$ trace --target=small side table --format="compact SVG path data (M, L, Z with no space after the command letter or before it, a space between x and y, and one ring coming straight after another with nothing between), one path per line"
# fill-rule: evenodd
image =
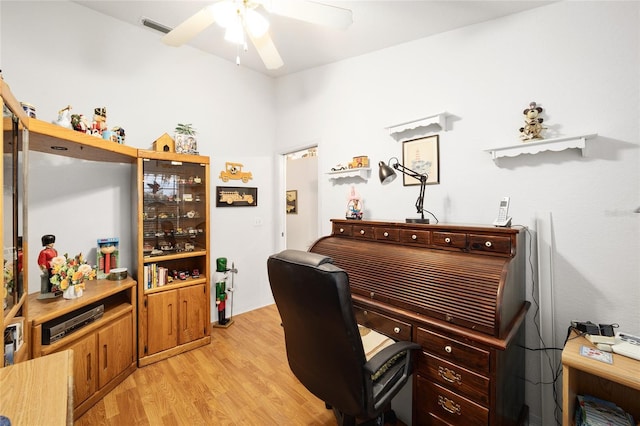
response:
M12 425L73 425L73 351L67 350L19 363L0 369L0 414L10 419Z
M573 426L574 422L576 396L586 394L613 402L634 416L635 421L640 420L640 361L613 353L613 365L579 355L581 346L596 347L585 338L572 333L562 352L563 376L563 426Z

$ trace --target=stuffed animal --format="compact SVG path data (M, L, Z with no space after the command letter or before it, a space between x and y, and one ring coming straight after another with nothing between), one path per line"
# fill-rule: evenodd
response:
M525 118L525 126L520 128L519 130L521 134L520 137L523 140L543 139L541 133L544 128L542 125L543 119L539 116L542 112L544 108L537 106L536 102L531 102L528 108L523 111Z

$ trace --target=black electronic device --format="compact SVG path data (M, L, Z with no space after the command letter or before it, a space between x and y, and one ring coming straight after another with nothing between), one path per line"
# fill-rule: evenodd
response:
M77 330L101 318L104 313L104 304L93 304L77 310L50 321L43 323L42 328L42 344L45 345L51 344L59 340Z

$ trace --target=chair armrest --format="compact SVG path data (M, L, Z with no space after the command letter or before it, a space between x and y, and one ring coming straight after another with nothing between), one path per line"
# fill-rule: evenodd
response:
M373 376L375 374L391 359L397 355L409 351L422 348L419 344L406 341L399 341L383 349L369 360L364 366L366 372Z

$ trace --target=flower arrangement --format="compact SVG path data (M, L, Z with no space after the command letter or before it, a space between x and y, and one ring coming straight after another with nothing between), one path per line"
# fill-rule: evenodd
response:
M96 270L86 263L86 262L81 252L72 259L65 252L64 256L56 256L51 261L51 272L50 281L57 289L65 291L70 286L76 286L76 289L84 290L84 280L94 280L96 276Z

